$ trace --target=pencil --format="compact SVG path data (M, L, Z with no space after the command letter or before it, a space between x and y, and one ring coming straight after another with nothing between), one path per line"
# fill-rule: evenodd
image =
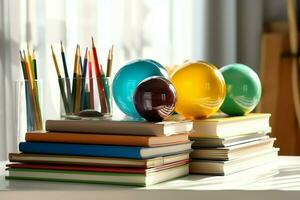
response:
M80 107L82 111L84 109L85 97L85 87L86 81L87 65L88 60L87 62L87 60L88 48L86 48L84 60L83 66L82 81L81 99L81 103Z
M36 59L35 50L33 50L32 57L32 64L33 66L35 79L38 79L37 72L37 64Z
M88 51L88 64L89 80L90 96L90 108L93 109L94 109L94 94L93 77L92 62L90 51Z
M34 87L34 93L36 101L37 107L37 112L39 120L39 125L40 129L38 130L42 129L42 117L40 104L39 97L38 83L37 80L38 79L37 72L37 64L36 59L35 52L34 49L31 57L32 61L32 63L31 61L33 67L34 73L33 72L34 76L34 80L33 78L34 85L33 83Z
M108 80L109 81L107 77L103 74L102 75L102 81L103 83L105 96L106 100L106 104L108 111L107 113L110 113L111 109L110 108L110 102L109 104L110 100L110 95L109 84ZM100 65L101 67L101 64Z
M111 75L112 64L113 56L113 50L114 46L112 44L111 50L110 48L107 60L107 68L106 77L104 76L102 77L104 85L105 94L106 96L106 100L108 108L109 113L111 112L110 95L109 83L109 79L108 79Z
M76 91L76 87L77 83L76 82L77 72L78 58L79 60L78 55L78 46L77 44L76 48L74 61L73 74L72 90L71 96L72 98L71 97L72 112L74 112L75 104Z
M61 55L63 63L64 72L65 76L66 86L67 92L68 102L70 102L71 98L71 91L70 80L68 72L67 65L66 61L65 54L63 46L62 41L60 41L61 47Z
M25 64L24 59L22 55L22 53L20 50L20 57L22 70L24 79L25 87L25 91L26 111L27 131L29 131L33 130L33 117L31 111L31 105L28 103L30 103L29 88L28 79L26 73Z
M109 51L107 62L107 68L106 77L111 77L112 64L113 58L113 54L114 46L112 45L111 49Z
M58 64L55 53L54 52L52 44L51 46L52 56L53 60L57 75L58 79L58 81L59 85L62 98L66 114L69 114L70 112L69 106L67 98L65 91L64 82L61 76Z
M81 87L81 81L82 83L81 76L82 78L81 74L80 60L80 48L78 44L76 52L74 65L75 75L75 88L74 104L74 108L73 112L76 113L80 111L80 107Z
M33 80L37 78L35 78L34 70L35 72L32 59L29 47L29 45L27 42L27 60L29 61L27 61L29 65L32 77L33 77Z
M31 67L29 65L25 51L23 51L24 57L24 61L25 65L26 73L28 76L29 94L30 99L32 107L33 113L34 130L40 130L42 129L40 120L39 119L37 104L35 96L34 87L33 78L32 74L33 75L31 71Z
M104 87L102 79L102 74L103 74L101 66L99 64L98 60L96 46L95 48L93 37L92 38L92 48L94 60L95 68L95 72L97 80L99 94L101 109L101 113L108 113L107 104L106 98L105 95Z

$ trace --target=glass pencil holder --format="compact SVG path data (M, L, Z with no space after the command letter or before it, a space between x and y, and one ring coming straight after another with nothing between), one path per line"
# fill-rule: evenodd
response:
M112 107L111 88L110 79L105 77L103 78L95 78L97 77L89 78L85 78L80 77L76 78L59 78L58 81L59 88L61 100L60 111L61 109L61 118L79 119L82 118L99 118L110 117L112 112Z
M43 115L43 84L42 80L35 80L31 82L27 80L19 80L15 81L14 102L15 115L14 119L16 119L17 124L15 127L17 135L18 141L25 141L25 133L30 131L43 130L44 126Z

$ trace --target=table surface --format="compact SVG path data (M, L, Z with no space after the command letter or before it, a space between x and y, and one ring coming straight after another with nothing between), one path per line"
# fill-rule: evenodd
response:
M0 199L27 199L33 200L35 197L39 200L42 195L44 199L64 198L62 199L82 199L83 197L87 199L141 199L153 199L157 198L162 199L192 199L202 197L214 199L223 199L227 197L231 199L246 199L284 199L300 199L300 157L292 156L280 156L277 162L238 173L226 176L213 176L191 175L152 186L143 188L124 186L119 186L95 184L83 184L35 181L5 180L5 166L6 162L0 162L1 166L0 173Z

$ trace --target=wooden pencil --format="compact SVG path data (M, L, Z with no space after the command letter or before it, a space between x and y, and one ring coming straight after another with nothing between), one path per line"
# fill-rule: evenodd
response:
M86 79L87 69L87 65L88 59L87 61L88 48L86 48L84 59L83 67L82 78L82 83L81 98L81 102L80 109L82 110L84 109L85 99L85 91Z
M79 45L77 45L76 49L74 62L73 75L72 92L71 104L72 106L72 111L74 114L75 107L76 95L77 79L77 69L79 62L78 64L79 60L79 53L78 51Z
M33 66L35 79L38 79L37 70L37 65L35 51L33 48L32 59L32 64Z
M41 105L40 107L39 93L38 84L37 79L38 81L37 70L37 65L36 60L35 51L33 50L32 56L30 56L32 60L31 61L32 65L32 69L34 70L33 74L34 80L33 78L34 85L33 83L34 87L34 96L36 101L37 107L37 112L39 120L39 124L40 123L38 127L41 129L39 129L40 131L43 127L42 120Z
M82 73L80 65L80 48L78 44L77 53L77 62L74 64L77 64L76 69L77 70L76 73L76 91L75 100L74 109L74 113L78 113L80 110L81 93L82 77Z
M30 71L34 81L34 79L36 79L34 72L35 71L34 68L32 59L29 47L29 45L27 42L27 61L30 68Z
M72 101L71 100L71 92L70 79L67 67L67 63L66 61L65 54L63 46L62 41L60 41L61 49L61 54L63 65L64 70L65 78L67 93L68 102Z
M89 81L90 97L90 109L94 109L94 88L93 84L94 86L93 79L93 72L92 63L91 54L89 50L88 53L88 67L89 77Z
M93 37L92 38L92 48L95 67L95 73L96 75L98 88L100 101L101 109L101 113L108 113L107 103L105 95L104 87L102 79L102 75L103 73L102 69L99 64L98 60L96 46L95 48Z
M113 54L114 46L112 45L111 49L109 51L107 62L107 68L106 77L111 77L112 64L113 58Z
M65 91L64 82L64 80L62 79L58 64L55 53L54 52L52 44L51 46L52 56L53 60L57 75L58 79L58 81L59 85L62 98L66 114L69 114L70 112L69 104L67 98Z
M38 107L37 109L37 104L35 96L33 78L30 65L29 65L25 51L23 51L24 57L24 61L25 65L26 73L28 76L29 93L31 105L33 107L31 107L33 111L33 118L34 130L40 130L42 129L41 124L42 124L39 120L38 111L37 113Z
M28 80L26 72L24 59L22 55L22 53L20 50L20 56L21 64L24 80L25 86L24 84L25 89L25 93L26 109L26 115L27 127L27 131L32 130L33 130L33 118L31 110L29 91L29 87Z

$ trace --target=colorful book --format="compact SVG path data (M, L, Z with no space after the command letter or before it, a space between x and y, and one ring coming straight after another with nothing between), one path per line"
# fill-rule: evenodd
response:
M188 175L189 171L189 165L187 164L182 166L172 168L156 172L151 173L150 175L144 174L121 173L99 172L74 171L60 170L33 169L9 168L8 171L9 176L6 176L7 179L30 180L52 181L67 182L92 183L115 184L128 185L143 186L147 186L170 180L180 177Z
M168 136L180 133L184 133L192 131L193 125L192 121L185 120L175 121L167 121L152 123L154 122L127 120L46 120L46 130L54 132L70 132L77 133L75 132L86 133L97 133L123 135L143 135L164 136Z
M189 152L185 152L187 153L182 153L174 155L158 157L149 159L137 159L115 158L102 157L80 156L61 155L47 154L41 154L19 153L10 153L9 158L10 162L16 162L29 163L40 164L63 165L78 165L91 166L114 167L149 168L158 167L167 164L180 161L189 159Z
M264 139L242 144L232 146L228 147L208 148L202 148L194 149L194 150L191 154L191 158L196 159L200 159L221 160L230 160L239 158L248 155L252 153L257 153L262 152L268 150L272 148L275 140L275 138L266 138L268 139Z
M33 169L37 169L56 170L77 171L99 172L122 173L128 173L145 174L150 175L151 173L160 171L180 166L188 164L191 161L188 159L186 160L182 160L180 161L167 164L156 167L150 168L123 168L107 167L91 166L61 165L53 165L33 164L27 164L21 163L11 164L5 165L10 168Z
M54 154L67 155L92 156L107 157L130 158L139 159L144 159L176 154L187 151L191 150L191 142L187 143L160 147L140 147L124 146L102 145L94 145L74 144L54 143L32 142L21 142L19 145L19 149L21 152L28 153Z
M256 167L276 161L279 149L273 148L269 149L269 150L257 153L253 153L246 156L240 157L240 158L227 161L207 160L199 160L193 159L191 163L190 164L190 173L202 174L225 175L231 174L234 173L248 169Z
M244 116L229 116L222 114L215 115L207 119L199 120L195 120L193 126L193 132L190 136L194 138L198 137L199 138L224 138L236 136L241 135L245 135L265 131L270 131L269 119L271 115L266 113L267 114L261 113L251 113Z
M172 145L176 144L180 144L189 142L188 134L180 134L169 136L141 136L119 135L115 135L93 134L88 134L74 133L52 132L35 131L33 132L27 132L25 137L26 141L31 142L49 142L66 143L89 144L96 144L113 145L136 146L145 146L152 147Z

